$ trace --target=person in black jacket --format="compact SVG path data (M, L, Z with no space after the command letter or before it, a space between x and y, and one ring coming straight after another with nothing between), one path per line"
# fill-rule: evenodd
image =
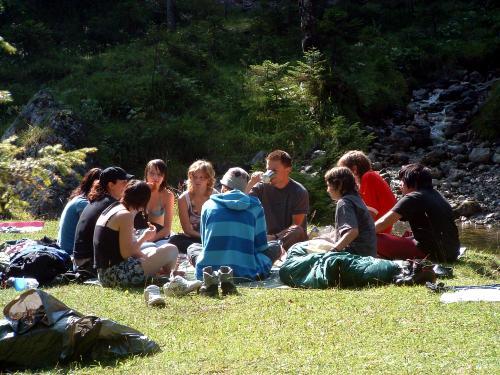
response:
M430 258L437 261L448 262L455 261L458 257L460 245L458 231L454 221L452 209L450 205L442 195L433 188L430 169L420 164L410 164L401 168L399 175L403 196L392 209L375 223L375 228L378 234L399 220L408 221L412 231L412 236L399 237L387 234L380 234L377 238L378 242L377 247L378 255L383 258L392 259Z

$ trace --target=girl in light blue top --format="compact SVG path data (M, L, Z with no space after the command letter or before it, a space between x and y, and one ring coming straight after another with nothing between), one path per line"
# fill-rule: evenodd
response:
M73 190L63 211L59 223L59 227L57 244L70 255L73 253L74 245L75 232L78 221L82 212L89 202L88 199L88 195L95 181L98 181L101 173L101 168L93 168L86 173L78 187Z

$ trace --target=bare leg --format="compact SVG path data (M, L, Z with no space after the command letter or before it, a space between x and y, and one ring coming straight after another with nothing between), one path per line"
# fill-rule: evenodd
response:
M142 260L142 265L144 272L146 276L152 276L154 275L163 268L169 272L175 268L178 253L177 246L170 244L165 244L158 247L150 247L141 251L145 255L145 259Z

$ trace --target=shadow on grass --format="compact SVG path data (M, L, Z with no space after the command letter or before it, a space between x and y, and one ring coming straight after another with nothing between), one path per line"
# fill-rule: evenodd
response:
M73 373L77 370L85 369L90 370L96 367L96 371L100 371L104 368L110 369L119 366L123 361L132 359L137 357L144 358L153 356L161 352L160 348L157 352L139 355L139 354L121 357L119 358L97 359L84 359L63 364L59 363L55 365L37 368L35 369L23 369L21 368L17 369L13 368L12 371L22 371L26 374L40 374L41 372L45 372L59 374L69 374Z
M465 268L481 276L490 278L495 279L500 277L500 263L499 259L496 255L477 252L472 251L465 257L460 259L456 264L457 265Z

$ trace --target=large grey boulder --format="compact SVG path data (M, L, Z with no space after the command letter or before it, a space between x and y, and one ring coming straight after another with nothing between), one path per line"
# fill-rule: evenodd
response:
M469 155L469 159L471 162L478 163L483 163L488 162L491 156L491 152L490 148L482 147L477 147L472 149Z
M458 207L454 209L454 213L458 218L458 216L462 216L469 217L482 211L482 209L479 203L475 200L470 199L472 200L466 200L461 203L460 203Z
M65 151L70 151L82 147L85 139L85 124L78 120L71 110L66 109L56 101L51 92L47 90L41 90L35 94L23 108L15 120L2 135L2 141L14 135L20 136L31 129L39 128L38 136L25 137L23 145L26 147L25 154L18 156L22 158L36 156L39 150L48 145L61 144ZM77 168L76 173L62 177L63 185L56 183L57 179L55 171L51 177L52 182L51 186L41 191L33 189L32 191L19 191L20 196L29 203L28 210L37 217L54 218L59 216L65 204L70 191L78 185L81 174L85 173L87 166Z
M434 166L438 165L441 161L447 160L448 156L447 152L445 150L441 149L438 149L431 151L423 156L421 160L421 163L427 166Z
M51 92L47 90L39 90L23 108L18 116L5 132L2 136L2 141L14 135L20 135L31 128L38 128L43 130L41 138L29 145L26 151L26 156L35 156L40 149L48 145L61 144L65 151L73 150L81 146L82 142L85 138L85 127L83 123L76 118L72 111L64 108L55 100Z

